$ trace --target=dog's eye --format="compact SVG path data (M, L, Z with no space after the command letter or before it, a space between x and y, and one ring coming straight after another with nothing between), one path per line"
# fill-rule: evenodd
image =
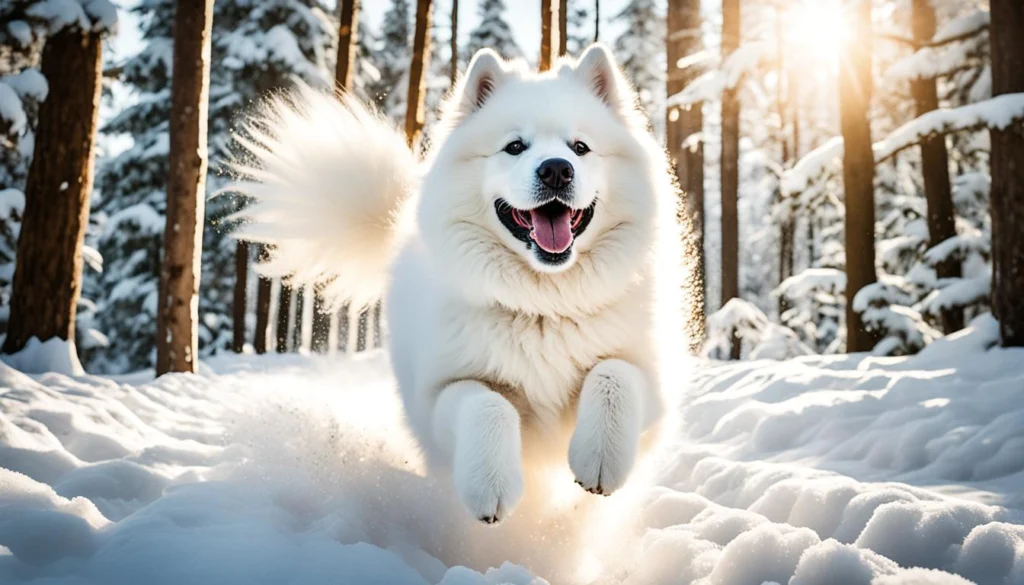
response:
M588 145L581 141L576 141L572 146L573 151L579 156L582 156L591 151Z
M503 150L508 154L515 156L517 156L526 150L527 148L526 144L520 140L516 140L509 143L505 146Z

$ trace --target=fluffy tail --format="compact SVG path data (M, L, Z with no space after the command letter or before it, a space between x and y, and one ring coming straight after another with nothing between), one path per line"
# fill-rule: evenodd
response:
M387 120L351 96L337 96L302 87L293 92L269 99L244 125L236 137L245 152L230 165L240 179L226 190L249 196L254 201L234 216L244 222L235 237L268 245L268 256L258 269L266 276L287 278L292 285L322 284L324 297L334 305L349 301L360 306L380 297L386 285L388 268L396 246L398 215L414 188L416 163L404 139Z

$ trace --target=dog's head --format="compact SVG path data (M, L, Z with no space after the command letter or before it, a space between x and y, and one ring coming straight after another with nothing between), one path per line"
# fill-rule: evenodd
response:
M425 242L444 272L468 295L520 309L563 312L546 304L566 305L565 311L581 310L626 286L644 261L651 243L659 192L666 181L663 152L656 146L636 105L636 97L604 47L595 44L577 61L561 60L550 73L530 73L521 62L504 62L490 49L479 52L448 102L442 124L447 128L424 182L419 218Z

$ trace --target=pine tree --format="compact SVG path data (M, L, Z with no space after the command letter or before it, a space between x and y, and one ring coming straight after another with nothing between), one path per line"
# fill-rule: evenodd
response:
M1019 123L991 131L992 189L991 196L993 272L993 303L996 316L999 320L1002 345L1006 347L1024 347L1024 239L1020 234L1020 227L1024 222L1024 197L1020 194L1024 182L1024 130ZM991 0L992 91L994 96L1024 92L1024 38L1020 35L1024 26L1024 5L1018 0Z
M524 55L516 42L510 26L505 19L505 12L506 8L504 0L481 0L479 7L480 22L476 28L471 31L469 40L463 56L465 61L469 61L477 51L483 48L490 48L506 59L520 58Z
M391 0L390 6L383 16L380 33L379 48L373 52L372 57L380 75L371 92L373 99L382 105L382 109L394 122L403 121L406 108L408 73L411 52L413 25L412 16L408 0Z
M92 187L101 77L102 37L116 26L116 10L107 1L98 1L87 5L71 4L68 9L78 9L78 18L69 22L62 17L47 21L39 17L31 3L20 4L29 15L37 14L36 27L44 28L48 37L42 51L41 70L48 83L47 100L40 106L31 165L25 183L24 212L18 240L17 261L12 284L9 326L3 347L5 353L18 352L32 336L44 341L54 337L74 342L76 310L82 286L83 240L88 220L88 203Z
M106 135L131 135L133 145L100 167L97 182L99 196L92 209L101 221L98 246L105 259L104 271L90 286L98 292L97 328L108 334L110 346L95 351L90 365L99 371L120 372L152 365L160 246L163 230L167 174L171 26L174 14L174 0L143 0L134 10L139 14L145 47L121 67L121 81L139 93L138 102L119 113L102 129ZM219 164L230 156L232 123L245 107L271 89L289 86L296 78L323 88L330 85L329 62L334 29L319 0L275 0L254 4L246 0L219 0L215 4L208 139L211 163L206 192L213 193L227 182ZM199 349L202 356L230 346L233 291L235 280L235 243L230 237L231 225L222 220L242 203L229 196L211 199L206 211L199 305L200 318Z
M566 51L569 55L579 56L585 48L593 42L593 35L589 32L592 26L586 0L569 0L566 15L566 29L565 33Z
M682 191L681 213L683 222L684 244L689 265L687 292L690 310L686 317L692 350L698 350L705 337L705 270L703 233L704 229L703 144L683 146L689 139L703 130L702 103L685 108L677 106L668 109L665 122L667 150ZM666 82L668 95L674 95L684 90L701 72L697 67L680 68L677 64L680 59L697 54L702 49L700 0L670 0L668 4L667 23L668 29Z
M846 299L847 352L871 351L877 339L877 333L868 330L858 312L854 310L853 299L860 290L876 281L874 228L874 174L875 164L872 146L869 114L872 90L871 11L871 0L856 0L851 7L853 26L845 45L839 76L840 121L844 139L843 178L846 211L845 238L847 281Z
M656 0L630 0L623 10L616 15L615 19L625 23L626 28L615 41L613 49L619 64L625 75L636 87L641 103L657 129L661 130L665 95L665 17L662 13Z
M723 308L729 300L739 297L739 245L738 222L739 160L740 106L737 87L732 87L723 91L721 108L722 126L721 151L721 206L722 210L721 229L722 279L721 304ZM726 60L739 46L741 37L739 0L723 0L722 57Z

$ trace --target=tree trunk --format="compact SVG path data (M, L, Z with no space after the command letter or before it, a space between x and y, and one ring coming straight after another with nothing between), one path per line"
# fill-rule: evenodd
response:
M450 59L450 86L454 87L457 81L459 69L458 36L458 0L452 0L450 50L451 54Z
M361 352L367 350L368 340L368 326L369 308L364 307L359 313L357 329L356 350L357 352Z
M276 333L276 353L286 353L288 350L289 332L290 312L291 305L292 289L282 281L280 287L278 302Z
M681 218L684 240L683 244L689 279L685 285L689 306L688 314L684 316L691 349L695 352L700 348L706 335L705 292L705 266L703 246L704 219L703 164L703 140L694 148L684 148L683 144L689 138L701 132L703 124L702 104L697 104L685 109L677 106L669 109L666 114L666 138L671 167L675 170L682 193ZM683 69L676 67L678 60L702 50L700 0L669 0L667 16L667 95L674 95L684 90L702 71L694 67Z
M414 153L418 152L418 145L424 122L424 112L423 103L425 91L426 66L430 58L430 37L428 33L431 27L432 9L432 0L418 0L412 55L409 71L409 82L407 98L407 108L405 122L405 129L407 141Z
M342 353L349 353L352 346L350 342L351 331L350 330L351 317L350 315L351 311L349 303L345 303L340 310L338 321L338 351Z
M844 142L843 175L845 195L845 245L847 278L846 301L847 352L859 352L871 350L877 341L877 333L867 331L858 313L853 310L853 301L857 292L876 281L874 239L874 211L873 184L875 168L869 120L869 112L872 89L871 8L871 0L858 0L852 3L853 12L848 20L851 30L840 61L839 80L840 124Z
M292 327L289 332L291 340L291 348L293 352L298 352L302 349L303 343L304 308L305 298L305 289L299 286L295 291L294 308L292 322Z
M9 328L3 346L4 353L18 352L33 336L43 341L56 337L73 342L75 338L75 316L81 288L83 238L88 221L89 199L92 190L96 132L100 100L102 38L98 35L66 29L50 37L42 50L41 71L49 83L49 95L40 107L33 156L25 187L25 202L12 287Z
M373 318L373 347L378 348L383 346L383 340L382 331L383 303L379 301L374 305Z
M992 298L994 311L1000 322L1001 341L1004 347L1024 347L1024 238L1019 234L1024 222L1024 128L1021 124L1013 124L1001 130L991 129L991 201L993 276ZM991 24L992 82L994 96L1024 92L1024 4L1019 0L990 0Z
M776 71L776 104L779 121L779 135L782 169L790 168L791 157L788 131L790 109L787 104L792 95L791 89L787 84L789 78L786 73L785 46L785 14L783 5L776 5L776 28L775 32L777 48ZM778 281L780 284L793 274L792 258L794 222L791 214L786 214L785 218L780 222L779 233ZM789 301L785 295L778 295L778 309L780 317L789 309ZM788 203L781 198L785 196L780 186L778 190L779 202L782 206Z
M921 144L922 171L927 205L927 220L929 232L929 245L934 246L956 235L954 214L945 137L938 135L924 139ZM932 0L912 0L912 24L914 40L924 43L931 41L936 31L936 15ZM911 82L911 89L915 104L916 115L921 116L939 108L936 78L927 78ZM963 311L959 309L949 309L941 312L941 328L947 334L962 329L964 325ZM935 272L939 278L956 278L961 276L961 264L955 260L940 264Z
M596 43L600 41L600 0L595 0L594 3L595 14L594 21L594 42Z
M336 87L350 92L352 86L352 81L354 69L353 65L356 53L356 42L358 31L359 0L340 0L340 11L338 33L338 45L335 77Z
M553 26L556 22L553 10L558 0L541 0L541 36L539 60L538 67L540 71L546 71L550 69L552 63L553 33Z
M255 308L256 318L254 337L254 351L258 354L262 354L267 352L269 344L269 323L270 309L272 285L272 281L268 278L260 276L258 280L256 304ZM265 247L260 246L260 257L262 261L268 252Z
M739 255L738 216L739 150L740 105L738 98L738 87L723 91L722 100L721 190L722 219L721 232L722 276L721 305L724 306L730 299L739 297ZM741 33L740 24L740 0L723 0L722 59L726 59L738 48Z
M316 293L314 296L313 313L311 325L311 351L324 354L329 351L330 337L330 314L326 309L326 303L318 287L313 287Z
M567 28L568 0L559 0L558 17L558 35L559 33L558 55L562 56L567 54Z
M248 243L240 240L236 242L235 259L236 278L233 291L233 331L232 350L236 353L243 353L246 328L245 322L247 307L247 287L249 256Z
M195 372L198 342L198 303L207 165L207 135L212 13L213 0L179 1L176 6L169 134L169 168L164 253L161 271L157 324L157 375L172 372Z

